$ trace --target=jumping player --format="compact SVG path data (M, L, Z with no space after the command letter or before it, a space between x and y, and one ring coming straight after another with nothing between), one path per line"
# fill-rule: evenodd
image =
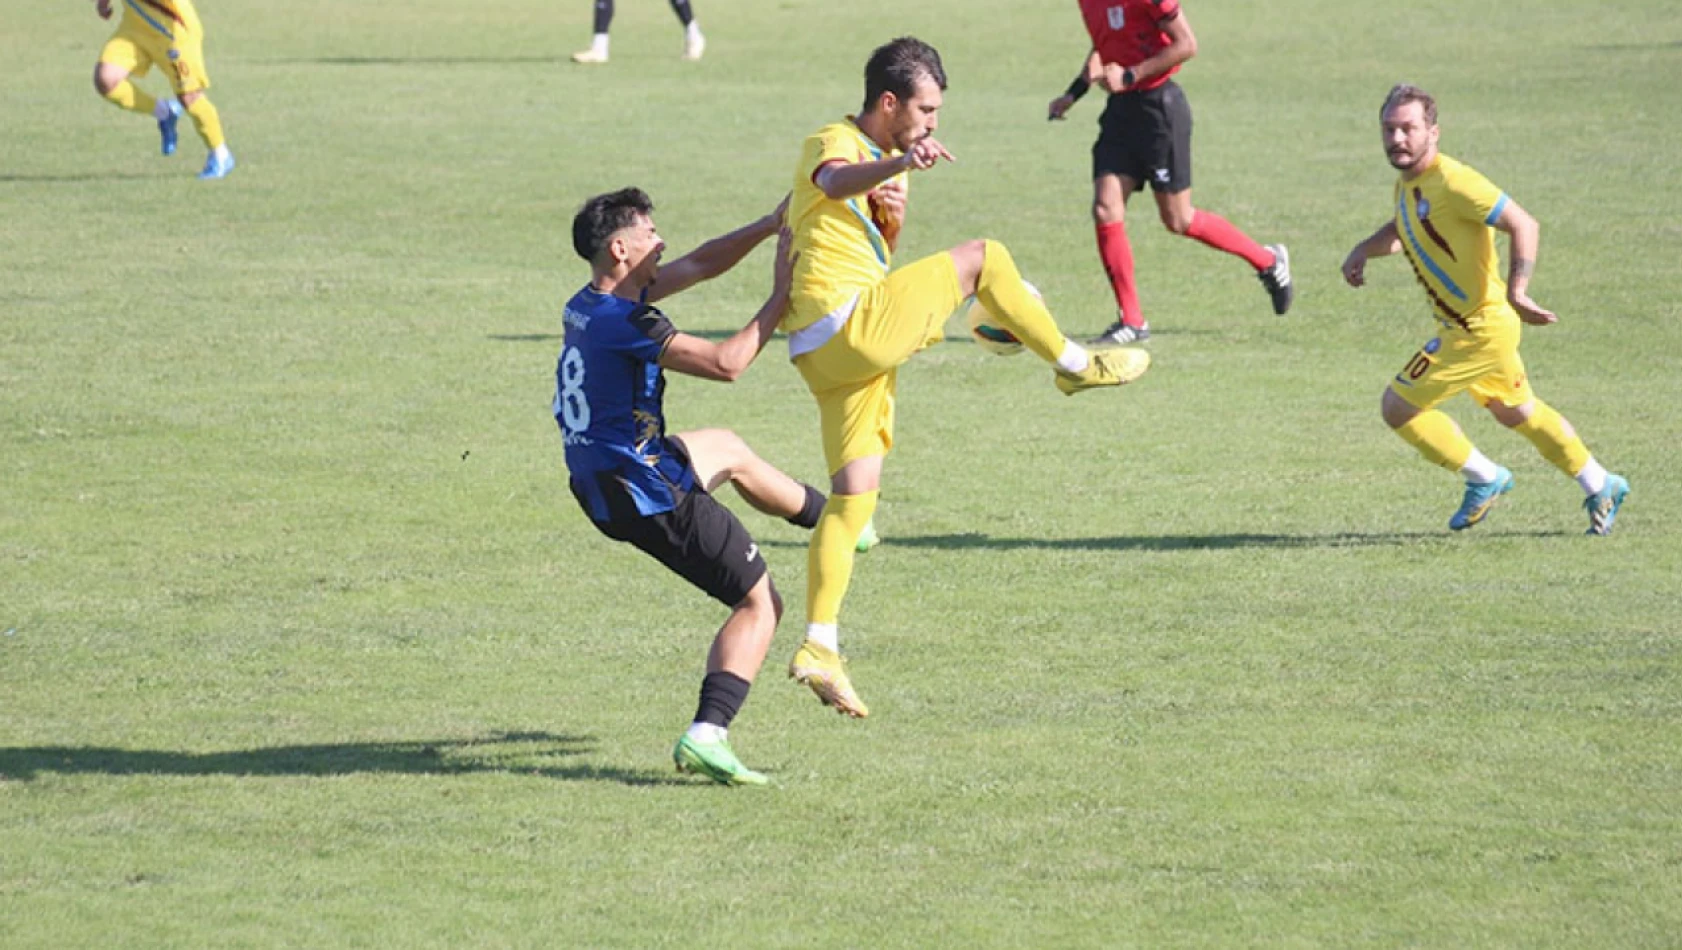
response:
M838 646L837 615L852 574L855 543L875 510L884 458L892 445L897 368L915 353L944 338L943 323L965 297L974 294L1032 352L1055 367L1054 384L1066 394L1130 382L1146 372L1150 358L1142 350L1114 348L1090 351L1064 337L1042 302L1027 289L1007 248L995 241L978 239L891 270L892 256L904 222L908 175L954 157L933 137L947 80L937 51L915 38L900 38L874 50L865 68L865 102L858 116L824 126L805 140L795 172L788 216L799 256L786 319L791 357L817 401L832 491L808 548L807 636L790 665L790 674L843 714L861 718L869 713L851 685Z

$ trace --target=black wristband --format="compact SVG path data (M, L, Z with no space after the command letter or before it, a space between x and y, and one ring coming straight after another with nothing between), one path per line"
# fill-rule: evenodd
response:
M1071 82L1071 83L1064 94L1077 101L1085 95L1089 88L1089 84L1083 74Z
M1131 88L1136 84L1137 80L1135 72L1130 66L1123 69L1122 81L1125 88Z

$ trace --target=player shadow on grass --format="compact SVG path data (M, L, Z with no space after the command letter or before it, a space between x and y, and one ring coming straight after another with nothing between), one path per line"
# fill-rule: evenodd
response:
M1682 40L1656 40L1648 42L1587 44L1582 48L1589 51L1615 53L1638 51L1670 49L1682 49Z
M1140 550L1153 551L1220 550L1254 548L1342 548L1403 546L1438 540L1448 541L1453 537L1445 532L1410 532L1309 534L1305 535L1249 534L1085 537L1081 538L998 537L976 532L937 535L897 536L884 532L881 544L885 547L929 548L941 550L995 549L1100 550ZM1566 537L1568 533L1563 531L1497 531L1483 532L1485 536L1532 538ZM763 545L807 548L805 542L761 541Z
M102 172L24 174L0 174L0 184L13 183L77 183L124 180L143 180L176 177L176 173L163 169L156 172L124 172L120 171Z
M323 65L360 66L393 66L422 65L426 66L548 64L560 64L569 60L568 56L519 56L507 57L485 56L341 56L310 59L304 62ZM296 60L275 61L290 63Z
M207 753L89 746L0 747L0 779L30 781L40 773L197 776L214 775L261 776L331 776L367 773L458 775L478 773L513 773L560 780L613 782L633 786L691 784L651 770L556 764L556 760L591 753L596 746L590 737L534 732L508 732L461 740L379 742L281 746Z

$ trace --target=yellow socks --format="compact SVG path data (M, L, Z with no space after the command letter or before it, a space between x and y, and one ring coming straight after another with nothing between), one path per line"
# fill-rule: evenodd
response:
M1028 290L1009 251L1000 243L989 239L986 243L984 263L978 280L976 296L998 320L1022 342L1025 347L1047 362L1055 364L1062 355L1067 341L1042 301Z
M1451 418L1436 409L1420 413L1403 426L1394 430L1402 439L1415 447L1427 460L1457 473L1464 467L1474 451L1473 445Z
M213 151L225 144L225 138L217 109L205 95L200 95L189 105L184 106L192 120L198 133L209 149Z
M156 100L129 81L125 80L103 94L104 98L123 109L152 116L156 107Z
M1575 477L1591 459L1591 454L1567 421L1549 405L1537 399L1530 419L1513 428L1534 445L1543 457L1569 476Z
M809 623L836 624L841 602L849 586L858 538L873 514L878 498L877 490L854 495L830 494L809 545L807 617Z

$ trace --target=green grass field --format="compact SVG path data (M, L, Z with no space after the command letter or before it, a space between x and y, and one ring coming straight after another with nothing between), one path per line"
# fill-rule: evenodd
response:
M688 65L664 3L621 2L610 65L569 64L589 32L587 2L203 3L214 92L240 166L225 183L195 182L203 149L183 122L181 155L158 158L153 124L99 101L89 78L108 29L83 2L45 6L0 37L11 74L0 115L0 947L1678 947L1682 928L1682 231L1682 11L1651 0L1516 0L1501 4L1192 1L1201 54L1181 74L1197 115L1196 201L1292 252L1300 298L1282 321L1241 263L1162 231L1147 200L1133 203L1132 231L1157 365L1136 387L1064 399L1032 357L1000 361L961 339L919 356L902 374L898 439L877 521L888 542L859 561L842 636L872 718L843 722L782 677L804 615L805 534L739 506L791 608L733 738L745 761L774 775L773 790L724 790L670 771L669 748L692 713L705 647L723 612L634 551L596 536L570 498L549 402L561 304L586 278L567 227L584 196L635 182L651 192L674 253L761 214L786 191L801 136L859 105L863 59L877 42L914 32L942 49L951 81L940 134L960 161L916 178L902 261L981 235L1005 241L1071 333L1094 333L1112 318L1087 213L1094 98L1059 125L1042 117L1085 53L1074 3L697 0L709 55ZM1465 399L1449 408L1483 450L1515 471L1519 488L1485 526L1449 535L1460 486L1384 429L1377 399L1392 374L1431 332L1422 297L1401 260L1375 261L1360 293L1337 277L1343 254L1386 218L1392 175L1378 145L1376 105L1403 78L1439 95L1446 151L1481 168L1543 222L1535 297L1563 318L1524 342L1534 384L1635 487L1613 538L1584 538L1579 489ZM673 428L730 425L785 470L822 481L815 411L779 340L736 386L674 378L667 396ZM732 273L668 303L680 328L723 334L747 320L770 281L764 249Z

